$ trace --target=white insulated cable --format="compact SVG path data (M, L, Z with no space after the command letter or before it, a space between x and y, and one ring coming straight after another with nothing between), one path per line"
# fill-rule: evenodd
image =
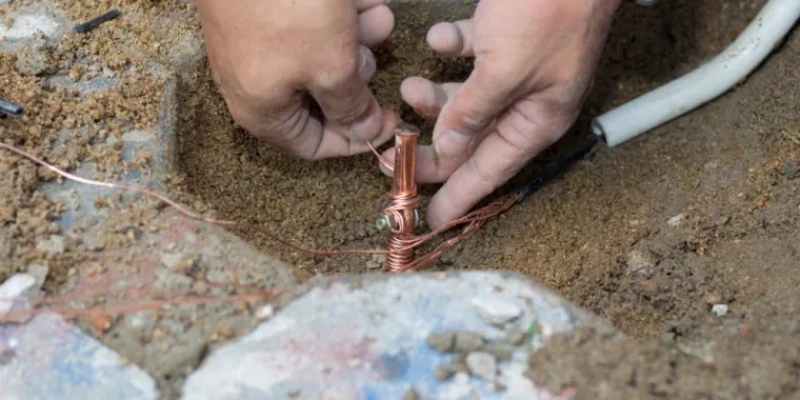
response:
M594 133L602 137L609 147L615 147L687 113L704 104L720 96L743 80L764 61L767 57L780 43L800 18L800 0L769 0L754 19L735 41L716 57L695 70L679 78L595 118L591 125Z

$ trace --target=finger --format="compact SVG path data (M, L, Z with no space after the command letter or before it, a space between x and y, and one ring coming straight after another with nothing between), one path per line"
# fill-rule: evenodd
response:
M438 117L442 109L446 104L453 97L460 87L461 83L450 83L438 84L420 77L412 77L404 80L401 84L400 90L403 100L413 108L416 113L427 119L434 119Z
M422 184L431 183L440 183L445 181L459 166L465 162L466 158L462 159L442 159L437 156L435 151L432 146L419 146L417 149L417 158L415 174L415 181ZM394 165L395 159L395 150L392 148L384 152L382 156L390 165ZM393 171L389 170L386 166L380 164L381 171L388 176L393 176Z
M463 216L477 203L511 178L534 157L552 144L565 130L567 125L547 116L531 113L536 107L523 111L519 108L513 108L499 120L495 130L483 140L469 159L454 172L440 190L433 198L427 209L428 225L434 229L451 220Z
M377 66L376 61L374 55L371 50L364 46L360 46L359 53L359 60L360 64L359 71L359 75L363 83L369 83L374 77L377 71Z
M310 158L315 159L323 159L350 156L363 153L371 150L366 141L359 141L350 139L339 134L331 130L325 129L323 134L316 153ZM394 136L394 130L398 123L398 119L395 113L387 109L383 109L383 125L380 134L370 142L374 147L378 147L384 144Z
M353 4L356 10L360 13L376 7L384 5L389 2L386 0L353 0Z
M481 133L495 120L497 116L513 102L519 79L512 71L504 71L493 64L482 64L476 66L468 80L464 83L448 106L444 108L434 130L433 139L436 150L440 157L447 158L462 157L473 143L477 136Z
M382 112L374 96L362 78L363 56L358 56L344 62L341 66L332 68L325 74L319 74L308 88L309 92L319 104L325 117L326 128L350 139L366 141L375 139L380 133L382 128Z
M435 51L444 56L451 57L474 57L474 51L473 45L474 41L474 25L472 20L463 20L452 23L439 23L433 26L429 31L426 38L428 43Z
M369 47L374 47L378 45L388 38L393 30L395 21L394 16L390 8L384 5L381 5L367 10L359 15L359 38L362 45Z
M455 94L461 85L460 83L451 83L437 84L429 80L419 77L411 77L403 81L400 88L402 96L405 102L412 106L416 113L430 119L436 118L440 111ZM435 183L442 182L465 160L453 159L440 160L432 146L420 146L418 149L416 173L417 183ZM382 155L390 164L394 164L395 152L393 147L385 151ZM381 172L389 176L393 176L393 172L380 163Z

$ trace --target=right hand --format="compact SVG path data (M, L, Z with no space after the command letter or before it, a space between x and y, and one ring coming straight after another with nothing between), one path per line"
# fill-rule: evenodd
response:
M291 155L305 159L318 159L347 156L369 151L368 141L377 147L392 138L398 117L389 110L382 109L367 86L376 71L376 63L369 47L377 45L387 38L393 29L394 16L383 0L325 0L305 1L283 0L197 0L198 7L213 77L234 119L238 124L263 141ZM322 120L311 115L310 108L312 98L318 103L324 115Z

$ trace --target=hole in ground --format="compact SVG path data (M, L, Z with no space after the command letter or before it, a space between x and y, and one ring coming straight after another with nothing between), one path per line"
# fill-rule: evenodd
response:
M757 80L735 94L624 147L611 150L601 147L597 153L508 213L488 223L481 232L445 254L434 268L515 270L560 291L567 299L610 319L623 331L641 337L658 337L669 331L688 338L709 313L708 299L735 300L741 307L757 297L754 292L744 295L741 269L731 273L730 265L741 266L732 253L721 255L715 252L729 248L735 235L749 235L752 209L737 197L741 191L776 190L762 177L749 181L747 170L755 163L782 156L774 146L765 148L759 133L789 122L792 115L778 104L766 111L771 118L768 123L741 119L749 113L741 109L744 97L779 87L780 79L798 79L786 69L772 66L773 77ZM315 162L290 159L235 128L204 64L193 80L181 83L178 161L187 191L223 218L262 222L288 239L319 248L374 248L382 246L385 236L373 227L379 200L389 188L390 180L382 175L372 154ZM590 117L691 69L729 43L759 9L727 9L719 2L638 8L625 4L606 48L596 86L577 127L556 149L568 147L573 138L588 133ZM409 122L421 124L399 98L399 84L405 76L421 75L437 81L461 81L469 74L470 62L443 60L432 54L422 39L428 26L437 21L425 13L415 15L395 3L399 28L384 47L375 51L380 70L372 85L383 104L400 111ZM303 277L319 274L375 272L378 262L370 256L314 257L281 247L256 231L234 230L247 241L297 267ZM680 226L672 230L666 221L682 212L688 216ZM434 193L436 186L425 186L425 195ZM425 123L422 131L430 133L432 123ZM711 159L715 166L703 169Z

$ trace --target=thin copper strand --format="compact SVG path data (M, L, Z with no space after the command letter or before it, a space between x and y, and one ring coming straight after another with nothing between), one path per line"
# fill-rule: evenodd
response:
M335 250L321 249L312 249L292 243L267 230L264 226L258 224L242 223L234 221L206 218L184 207L160 193L147 189L125 184L98 181L77 176L62 170L22 150L4 143L0 143L0 147L13 152L37 164L46 168L67 179L89 185L129 191L142 194L159 200L174 208L180 213L190 218L218 225L226 226L249 227L258 229L273 240L303 252L319 255L367 254L385 254L386 250L339 249Z

